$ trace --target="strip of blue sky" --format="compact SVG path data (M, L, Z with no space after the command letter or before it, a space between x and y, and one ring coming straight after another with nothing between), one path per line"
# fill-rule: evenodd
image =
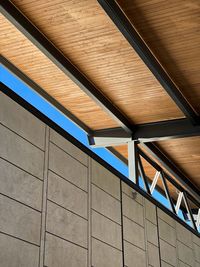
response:
M88 143L87 134L78 126L68 118L52 105L43 98L35 91L20 80L4 67L5 66L0 65L0 81L11 89L21 97L32 105L62 128L71 135L78 140L84 145L95 153L120 172L128 178L128 167L122 161L117 158L109 151L105 148L91 148ZM153 197L156 199L169 209L170 209L169 203L165 196L161 195L157 190L154 190ZM141 178L139 183L140 187L144 189L144 185ZM181 211L179 211L179 217L184 220L183 215Z

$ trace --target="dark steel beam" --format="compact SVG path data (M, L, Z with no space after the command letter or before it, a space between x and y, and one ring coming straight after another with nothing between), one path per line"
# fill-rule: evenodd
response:
M190 119L193 124L200 124L199 116L184 96L158 61L146 44L131 23L119 5L115 0L98 0L99 3L124 36L137 53L154 75L166 91L183 113L188 119Z
M128 160L120 153L113 147L107 147L107 151L108 150L115 156L119 159L126 165L128 165Z
M146 175L145 174L145 173L142 163L139 153L139 150L138 152L138 169L142 179L143 180L146 191L148 194L151 194L149 186Z
M172 139L179 138L196 136L200 136L200 125L196 126L195 126L187 119L177 119L175 120L171 120L152 123L141 124L139 125L135 125L135 131L132 135L132 139L136 141L147 142L151 142ZM131 136L125 132L122 128L118 128L103 129L91 132L92 137L126 137Z
M196 223L195 223L193 215L191 211L191 208L189 202L187 198L187 193L185 192L183 192L184 202L185 200L185 205L187 210L192 224L194 229L197 231Z
M85 124L68 110L62 106L59 102L54 99L56 98L51 97L48 93L32 80L27 76L20 70L14 65L4 57L1 54L0 56L0 64L1 64L10 72L19 79L30 88L31 88L36 92L43 98L48 102L51 104L61 112L69 119L75 123L75 124L81 128L86 132L89 133L90 131L89 127Z
M143 124L139 125L135 125L136 129L132 136L133 140L138 140L142 142L151 142L165 140L179 138L189 137L196 136L200 136L200 125L192 125L189 119L177 119L175 120L171 120L152 123Z
M96 130L92 131L91 134L94 137L111 137L116 138L114 137L123 138L130 137L133 135L126 132L120 127L115 127L117 128L112 128Z
M7 0L0 0L0 10L5 17L9 20L37 47L58 67L72 80L88 95L111 116L114 120L118 122L119 124L126 132L131 133L131 129L135 128L133 126L127 118L107 97L103 95L99 89L73 64L69 59L65 57L63 53L59 50L54 45L48 38L19 11L14 4Z
M165 191L166 195L171 207L173 213L174 211L175 215L176 213L175 207L170 194L167 182L166 181L165 176L163 171L161 171L160 175Z

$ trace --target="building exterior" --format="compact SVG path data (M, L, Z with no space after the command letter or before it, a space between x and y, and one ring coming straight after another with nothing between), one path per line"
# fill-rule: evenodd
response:
M3 93L1 91L0 96L0 174L0 262L2 267L64 267L68 266L73 267L119 267L124 266L128 267L189 266L200 266L200 238L156 205L136 191L125 181L102 165L100 159L90 156L64 137Z
M199 0L137 0L133 1L109 0L39 0L0 0L0 220L0 267L167 267L200 267L200 92L199 15L200 11ZM52 117L48 114L46 105L54 109L85 135L83 143L61 124L56 124L57 116ZM27 88L43 102L41 110L30 98L26 101L24 97ZM106 157L104 152L115 160L115 164L110 164ZM15 90L16 81L20 83L17 94ZM97 152L96 147L101 147L102 154Z

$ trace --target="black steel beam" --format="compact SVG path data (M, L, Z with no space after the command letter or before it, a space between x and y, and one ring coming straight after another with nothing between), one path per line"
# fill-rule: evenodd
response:
M128 133L126 133L121 127L117 127L115 128L111 128L96 130L92 131L91 134L94 137L111 137L116 138L114 137L123 138L130 137L133 135Z
M164 121L159 122L136 125L136 129L132 136L133 140L138 140L142 142L151 142L165 140L179 138L189 137L196 136L200 136L200 125L195 125L191 124L190 120L186 118L187 119L180 119Z
M165 191L166 195L171 207L172 211L176 214L176 212L175 207L170 194L167 182L166 181L165 176L163 171L162 170L160 174L162 181Z
M172 139L179 138L196 136L200 136L200 125L195 125L191 124L190 120L183 118L185 119L180 119L164 121L152 123L150 123L135 125L135 130L133 134L132 135L132 139L136 141L147 142L151 142ZM95 137L128 137L129 135L121 128L116 127L118 128L103 129L91 132L91 135Z
M196 223L195 223L193 215L191 211L190 203L189 202L187 197L187 193L185 192L183 192L184 199L185 201L186 209L188 210L189 216L191 220L191 222L193 226L193 228L197 231Z
M200 124L200 122L198 114L186 99L178 88L164 69L153 54L141 37L131 23L119 5L115 0L98 0L99 3L124 36L130 44L138 54L143 61L151 71L166 91L183 113L188 119L190 119L193 124Z
M142 163L139 152L139 149L138 152L138 169L142 178L142 180L143 180L146 191L148 194L151 194L149 186L146 175L145 174L145 173Z
M16 8L14 4L7 0L0 0L0 10L4 16L8 19L37 47L58 67L72 80L88 95L100 106L109 113L112 118L119 123L120 126L127 132L131 133L131 129L135 128L134 127L123 113L105 96L101 92L72 62L67 58L64 55L61 51L57 49L51 41L34 25Z
M50 103L61 112L69 119L71 120L78 126L86 132L88 133L90 132L90 128L74 115L68 110L65 108L57 101L52 97L43 89L37 84L27 76L20 70L14 65L4 57L1 54L0 57L0 64L1 64L9 71L15 76L19 79L30 88L31 88L41 96L47 101Z
M119 159L126 165L128 165L128 161L127 158L126 158L113 147L107 147L107 151L108 150L115 156Z

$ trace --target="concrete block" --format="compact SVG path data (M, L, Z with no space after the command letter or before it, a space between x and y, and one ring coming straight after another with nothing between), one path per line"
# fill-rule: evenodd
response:
M177 266L177 265L176 248L167 243L161 239L160 240L160 245L161 259L167 263L168 263L173 266Z
M173 266L163 261L161 261L161 267L171 267Z
M48 179L48 198L53 201L57 203L65 208L70 210L83 217L87 219L88 215L87 204L88 199L87 198L87 193L76 186L63 179L50 171L49 170Z
M0 123L1 123L6 126L10 129L26 139L37 146L44 150L45 136L45 124L36 117L22 107L10 98L1 92L0 93Z
M178 241L177 242L178 258L183 262L191 266L194 266L194 259L193 250L187 246L182 243Z
M100 241L93 238L92 239L92 266L95 267L121 267L122 265L122 252Z
M177 239L188 246L192 248L193 243L192 240L192 233L183 226L180 223L176 222L176 227Z
M200 248L200 237L195 236L197 235L192 234L192 238L193 242L199 246Z
M87 221L84 219L60 207L55 204L48 201L47 204L47 225L46 227L48 232L52 233L74 243L82 246L86 248L87 248Z
M176 246L176 232L174 228L170 226L170 225L159 218L158 221L159 234L160 238L172 245L175 246Z
M146 221L146 225L147 239L148 241L156 246L158 246L158 237L157 226L149 221L147 219Z
M45 256L45 266L52 267L64 267L68 266L73 267L87 267L87 250L76 245L61 239L50 234L46 234Z
M158 217L162 219L164 221L170 225L174 228L175 228L175 220L166 213L160 209L159 208L157 209L158 213Z
M121 230L121 226L117 224L109 219L106 218L102 215L94 211L92 211L92 236L120 250L122 249L122 242L121 238L122 238Z
M11 237L0 233L0 266L5 267L38 267L39 257L39 247L30 244L20 240Z
M121 205L120 201L114 198L105 192L94 185L92 185L92 208L97 211L116 222L120 224L121 224Z
M123 193L122 195L122 199L123 215L124 215L142 226L144 226L144 209L142 205L138 204L139 203L129 197Z
M27 141L17 135L3 126L1 124L0 126L0 157L1 157L11 162L25 170L30 173L42 179L43 179L43 171L44 153L39 149L34 146Z
M150 266L156 267L160 267L160 261L159 252L159 248L150 243L147 244L148 256L148 262Z
M147 219L156 225L157 225L157 217L156 210L156 206L148 200L146 199L144 199L145 207L145 218Z
M125 265L128 267L136 266L139 267L145 267L146 265L146 258L145 251L125 241L124 242L124 257Z
M144 200L143 196L136 191L128 185L126 183L122 182L122 192L123 192L129 196L129 197L133 198L133 193L134 191L134 196L135 196L134 200L142 205L144 204Z
M87 172L87 167L86 167L76 160L60 149L56 146L52 144L50 144L49 161L49 169L53 171L67 180L68 180L79 187L87 191L87 179L88 181Z
M96 185L102 189L106 192L110 194L114 197L120 200L120 179L97 162L93 160L92 161L92 183Z
M194 243L193 245L193 249L194 253L195 261L199 262L200 265L200 247Z
M77 147L74 145L69 141L59 134L52 129L50 129L50 140L59 147L65 151L70 155L79 161L83 164L87 166L88 166L88 155L81 150Z
M124 239L125 240L131 243L136 246L142 248L144 251L145 249L145 235L144 228L137 224L125 217L123 217Z
M178 263L179 265L177 266L182 267L191 267L187 264L186 264L179 260ZM194 264L194 266L195 266L195 265Z
M0 231L20 238L33 243L35 244L39 244L40 240L40 229L41 217L41 213L34 210L4 196L0 195Z
M1 175L0 184L0 193L4 194L36 209L41 210L42 198L42 190L43 182L40 180L16 167L13 165L2 159L0 159L0 171Z

